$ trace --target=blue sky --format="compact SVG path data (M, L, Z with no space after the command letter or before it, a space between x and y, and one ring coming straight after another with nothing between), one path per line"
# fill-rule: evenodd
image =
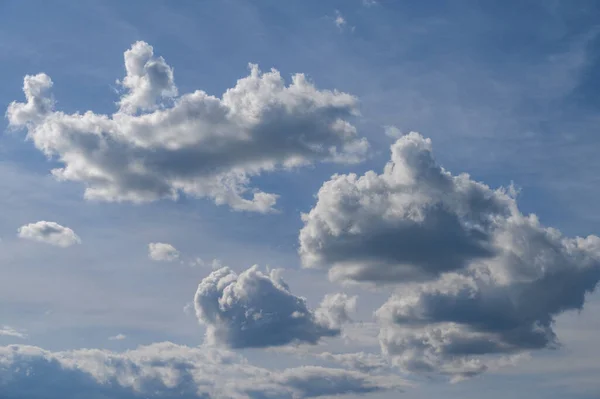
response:
M600 300L594 289L600 276L598 197L598 55L600 8L595 1L421 2L372 0L306 1L5 1L0 1L0 103L7 112L0 142L0 274L0 387L12 398L39 398L41 393L25 389L29 382L46 387L58 398L148 397L148 386L157 386L153 397L301 398L334 393L377 398L598 397ZM149 372L116 369L101 376L79 349L94 349ZM137 357L149 356L168 363L176 377L172 386ZM182 364L219 382L201 396L197 374L180 376ZM365 358L384 366L367 368L327 357L326 353ZM452 293L467 289L463 279L471 281L481 303L464 303ZM82 381L67 389L40 376L53 375ZM158 346L166 341L181 346L168 362ZM15 377L17 361L37 371L36 377ZM35 89L29 102L22 93L26 74ZM60 373L79 361L83 376ZM360 181L338 175L375 171ZM144 71L125 68L127 53ZM17 345L24 358L10 357L9 345ZM119 381L119 376L142 381L133 387ZM235 371L219 378L223 363ZM151 243L170 244L152 254ZM219 364L218 356L244 357ZM234 390L226 384L228 377L241 382ZM324 367L314 375L301 366ZM50 170L67 167L59 179ZM317 375L332 375L328 387ZM493 284L482 280L480 273L492 275ZM189 101L192 110L177 113ZM307 78L295 86L298 73ZM163 125L151 116L168 118Z

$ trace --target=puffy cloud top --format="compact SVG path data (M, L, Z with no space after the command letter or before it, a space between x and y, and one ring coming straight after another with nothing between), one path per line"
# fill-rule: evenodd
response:
M269 370L249 365L245 359L230 352L206 348L193 348L167 343L158 343L121 353L98 350L80 350L61 352L51 352L30 346L18 346L0 347L0 389L3 399L71 399L84 398L139 399L143 398L170 399L180 398L201 399L221 398L244 399L301 399L349 393L360 394L399 389L405 383L396 377L371 376L360 372L312 366L287 369L276 373Z
M472 260L492 257L495 250L491 242L490 229L496 219L507 215L511 207L511 197L501 192L494 192L484 185L473 181L465 174L454 177L437 165L432 157L430 140L411 132L397 141L392 147L392 158L381 175L371 171L360 177L354 174L334 176L320 188L316 205L309 213L302 216L305 224L300 233L300 253L304 267L312 268L330 268L330 277L363 281L390 282L422 280L434 278L444 272L465 268Z
M514 193L505 189L493 190L465 174L454 176L437 165L433 159L430 140L411 132L392 145L392 158L380 175L371 171L360 177L353 175L336 175L320 189L316 206L304 218L305 225L300 234L300 254L305 267L328 269L331 277L363 282L394 283L403 285L376 313L381 324L380 341L383 352L393 358L396 364L409 371L436 372L462 377L476 374L504 359L488 360L491 355L517 355L525 351L557 346L558 340L552 328L555 316L567 310L583 308L586 294L594 290L600 279L600 239L596 236L566 238L556 229L544 227L535 215L524 215L519 211Z
M119 109L112 115L97 114L92 111L71 114L55 111L49 92L53 81L45 74L25 77L23 90L27 101L10 103L7 113L10 125L15 128L27 127L28 136L39 150L61 162L64 166L51 172L59 179L82 182L86 185L85 198L112 201L150 201L162 198L176 198L181 192L192 196L212 198L217 204L226 204L237 210L268 212L272 210L277 198L276 194L262 192L249 186L250 177L277 168L284 168L324 161L341 162L356 162L363 158L368 147L366 140L359 138L350 120L357 112L357 98L345 93L318 89L301 74L294 75L288 86L277 70L262 73L256 65L250 65L250 75L239 80L218 99L200 90L179 96L173 78L173 69L160 57L155 57L153 47L144 42L137 42L124 54L126 75L121 82L124 92L119 102Z
M151 260L158 261L164 261L171 262L176 260L179 258L180 254L178 250L170 244L166 243L150 243L148 246L149 251L148 255Z
M38 222L29 224L22 226L18 229L18 237L26 239L41 242L61 247L68 247L75 244L79 244L81 241L72 229L61 225L55 222L39 221Z
M214 271L200 283L195 296L195 308L198 319L207 326L207 342L221 344L234 348L279 346L294 343L304 343L315 344L323 337L340 335L339 325L347 318L346 310L353 302L347 298L340 298L337 302L327 298L322 306L314 313L307 306L304 298L293 295L284 281L278 276L276 271L266 274L260 271L256 265L239 274L226 267Z

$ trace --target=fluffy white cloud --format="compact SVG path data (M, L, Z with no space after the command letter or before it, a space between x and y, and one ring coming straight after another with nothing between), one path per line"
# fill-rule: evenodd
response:
M495 190L472 180L465 174L454 176L437 165L432 157L431 141L411 132L392 145L392 158L381 175L371 171L360 177L353 175L336 175L320 189L316 206L304 218L305 225L300 234L300 253L304 266L329 269L330 277L365 282L402 284L400 289L376 313L381 326L379 339L383 352L406 371L439 372L457 377L472 376L525 351L554 347L559 343L552 327L555 316L570 309L583 309L586 294L594 290L600 279L600 239L596 236L566 238L556 229L543 227L535 215L524 215L519 211L514 193L503 189Z
M171 262L176 260L179 258L180 254L178 250L170 244L166 243L150 243L148 246L149 253L148 254L149 258L155 261L162 261Z
M80 398L101 399L105 398L118 399L152 398L161 399L189 398L276 399L297 399L349 393L360 394L399 389L404 383L396 378L370 376L360 372L311 366L288 369L276 372L250 365L245 359L230 352L207 348L193 348L167 343L158 343L121 353L98 350L78 350L63 352L51 352L30 346L18 346L0 347L0 389L4 399L73 399Z
M363 158L368 148L367 141L359 138L350 120L358 113L356 97L336 91L319 90L301 74L295 74L288 86L277 70L263 73L254 65L250 65L250 74L218 98L200 90L179 96L173 78L173 70L163 59L154 55L152 46L138 41L125 54L126 76L121 82L124 92L119 102L119 109L112 116L91 112L68 114L54 110L54 102L49 93L53 81L45 74L24 77L25 103L14 102L9 105L7 115L11 128L27 128L28 136L37 148L65 165L51 172L59 179L82 182L86 185L85 196L90 199L142 202L165 198L176 198L181 192L192 196L212 198L217 204L226 204L237 210L270 212L278 196L249 187L250 178L263 172L320 162L357 162Z
M339 328L343 324L351 321L350 314L356 311L357 296L349 296L343 293L337 293L335 294L327 294L315 312L316 318L321 321L322 324L332 326Z
M18 235L20 238L42 242L53 245L63 247L68 247L81 242L80 238L75 234L73 230L54 222L42 221L21 226L18 230Z
M343 298L336 300L327 299L315 313L308 308L304 298L293 295L286 284L278 275L275 269L269 274L262 273L256 265L238 274L226 267L214 271L200 282L194 301L197 318L207 326L207 342L222 344L233 348L278 346L294 343L303 343L316 344L321 337L336 336L340 334L339 325L347 316L345 312L352 304L353 299Z
M128 337L125 335L120 333L114 336L109 337L108 339L112 341L117 341L124 340Z

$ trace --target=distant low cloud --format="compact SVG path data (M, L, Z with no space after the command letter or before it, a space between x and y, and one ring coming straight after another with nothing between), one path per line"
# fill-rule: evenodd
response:
M358 113L358 101L354 96L334 90L320 90L302 74L295 74L288 86L278 71L261 72L257 65L250 65L250 75L240 79L220 97L214 97L200 90L180 96L174 81L173 70L162 57L155 56L153 47L144 42L136 42L124 55L126 76L119 82L123 90L117 111L111 115L97 114L92 111L71 114L55 111L55 103L50 93L53 82L45 73L25 76L23 86L26 102L11 102L6 112L11 128L25 128L37 149L64 166L51 171L57 179L80 182L86 186L85 198L97 200L143 202L166 198L176 199L182 192L190 196L211 198L218 205L227 205L237 211L273 212L278 195L261 191L250 186L251 177L267 172L323 162L353 163L363 159L368 149L368 142L359 136L351 121Z
M326 299L316 313L308 308L304 299L291 294L288 286L278 275L277 270L267 274L260 271L256 265L238 274L226 267L213 272L201 282L195 296L195 308L198 319L207 326L207 341L235 348L280 346L292 343L302 343L315 344L323 337L336 336L340 334L340 325L347 317L346 312L352 307L353 299L345 297Z
M148 246L148 255L150 259L156 261L160 261L171 262L177 260L180 256L180 252L174 247L170 244L157 242L158 243L150 243Z
M406 383L396 377L372 376L365 373L341 369L310 366L286 369L276 372L253 366L240 356L226 351L200 347L193 348L167 343L158 343L121 353L90 349L61 352L51 352L32 346L18 346L0 347L0 389L3 399L50 399L87 398L136 399L148 398L163 399L187 398L194 399L226 398L239 399L270 399L311 398L344 394L363 394L401 389Z
M15 329L9 326L0 326L0 336L8 337L12 337L22 339L26 339L27 335L26 334Z
M41 242L61 247L67 247L81 243L81 239L77 236L73 230L54 222L42 221L21 226L18 230L18 237L25 239Z
M117 334L117 335L109 337L108 339L112 341L119 341L124 340L128 337L126 335L122 334Z
M553 329L555 317L565 311L583 309L586 295L594 291L600 280L600 237L594 236L567 238L556 229L543 226L535 215L523 215L518 208L516 195L511 188L494 190L464 174L455 176L437 165L432 154L431 141L414 132L401 137L391 147L391 160L380 174L370 171L363 175L335 175L320 188L316 206L303 216L304 224L300 234L300 254L304 267L328 270L330 278L381 284L395 284L401 287L376 313L380 327L379 340L383 353L405 371L445 374L457 379L478 374L497 364L506 364L527 351L559 346L559 341Z

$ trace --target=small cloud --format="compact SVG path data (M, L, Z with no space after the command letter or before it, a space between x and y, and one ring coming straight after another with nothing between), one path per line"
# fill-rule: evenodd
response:
M25 239L41 242L61 247L68 247L72 245L81 243L81 239L76 235L72 229L61 225L55 222L39 221L38 222L29 224L22 226L18 229L18 237Z
M126 335L122 334L117 334L117 335L109 337L108 339L112 341L119 341L124 340L128 337Z
M176 260L179 258L180 254L178 250L170 244L166 243L151 243L148 245L149 251L148 255L151 260L156 261L162 261L171 262Z
M210 267L211 269L215 270L219 269L223 267L223 262L219 259L215 258L209 261L206 261L199 257L196 257L196 258L189 262L190 266L195 267L201 267L206 268Z
M378 2L375 0L362 0L362 2L364 6L369 7L373 6L378 5Z
M14 337L22 339L26 339L27 335L22 332L20 332L11 327L7 326L4 326L0 327L0 336L10 337Z
M388 125L384 126L384 133L389 137L394 139L398 139L404 135L404 133L397 127L393 125Z
M194 315L195 313L194 303L193 302L189 302L185 304L183 308L183 312L187 315Z
M336 16L334 20L335 25L340 29L344 29L343 28L347 23L347 22L340 12L338 11L340 10L336 10Z

